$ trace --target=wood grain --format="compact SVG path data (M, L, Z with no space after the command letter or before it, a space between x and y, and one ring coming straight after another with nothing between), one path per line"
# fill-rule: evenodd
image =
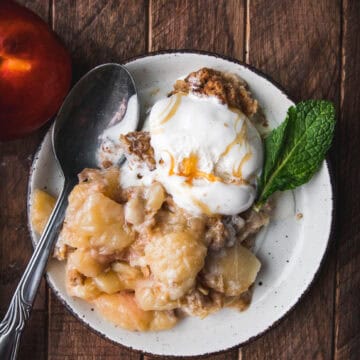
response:
M244 18L245 16L243 0L222 0L218 1L198 0L152 0L150 3L151 16L149 45L152 51L164 49L178 49L185 48L211 51L242 59L244 50Z
M248 55L250 63L267 73L277 81L297 100L311 98L324 98L332 100L337 104L339 103L340 18L341 10L338 1L320 0L316 1L279 1L251 0L249 8L250 30ZM334 291L335 263L335 252L332 246L319 275L308 293L291 314L276 327L258 340L243 348L243 359L328 359L332 359Z
M0 318L4 315L14 291L32 253L32 247L27 225L26 199L27 195L27 185L32 157L47 127L46 124L43 129L24 139L0 144L0 237L1 241L0 246ZM40 287L29 323L23 335L19 352L19 359L46 359L47 340L46 336L47 322L46 285L43 279ZM48 1L39 0L33 1L18 1L39 15L44 21L49 22L49 6Z
M358 1L344 0L343 5L343 38L341 97L341 114L337 130L336 165L336 170L338 185L338 196L337 257L336 296L335 319L335 360L360 359L360 273L359 269L360 257L360 213L359 209L360 195L356 190L360 185L360 170L359 166L360 150L358 139L360 135L360 124L358 120L360 111L359 94L358 88L360 81L360 65L358 60L360 56L360 5Z
M22 338L18 356L19 360L23 359L28 360L32 359L37 360L47 359L47 312L43 310L33 310L31 314L30 319L26 327Z
M270 75L284 87L291 96L297 100L311 98L324 98L338 101L338 97L340 34L340 2L336 0L309 1L305 0L294 1L290 0L282 1L249 0L250 4L249 10L250 14L250 41L249 62Z
M147 8L145 0L137 1L128 0L124 1L110 0L89 0L73 1L61 0L55 2L53 7L54 29L61 37L71 52L73 61L74 76L74 80L76 80L92 67L107 62L120 62L126 58L135 56L146 52L147 30Z
M144 355L143 360L156 360L160 359L165 360L182 359L197 360L203 359L204 360L233 360L238 359L236 360L241 360L241 355L238 355L238 350L231 350L233 351L228 351L218 354L214 355L202 356L186 357L188 358L172 356L171 357L163 356L148 356Z
M88 1L84 0L73 2L64 0L54 2L52 15L54 23L54 29L60 36L71 51L73 62L74 80L76 80L92 67L105 62L120 62L124 59L146 52L147 27L147 9L145 1L139 1L135 2L131 0L123 1ZM98 359L141 359L137 352L132 353L94 334L67 312L65 308L59 303L54 294L50 293L48 333L49 331L48 359Z

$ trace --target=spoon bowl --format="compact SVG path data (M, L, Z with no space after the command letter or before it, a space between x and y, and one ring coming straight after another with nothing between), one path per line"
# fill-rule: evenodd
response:
M94 168L98 166L97 152L100 144L99 136L110 126L114 125L113 118L119 123L124 117L124 111L130 98L136 94L135 83L129 73L122 65L111 63L98 66L87 73L73 88L67 97L58 114L52 133L53 151L66 178L76 178L78 173L87 167ZM139 107L137 103L137 110L132 121L133 131L137 127L139 116ZM119 112L123 116L118 116Z

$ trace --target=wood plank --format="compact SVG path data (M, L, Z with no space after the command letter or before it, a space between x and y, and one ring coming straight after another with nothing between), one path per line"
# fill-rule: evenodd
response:
M0 210L0 238L3 239L0 246L0 307L2 311L5 311L20 278L32 253L32 247L30 237L27 226L27 212L26 208L27 190L27 185L32 158L42 136L43 130L23 139L15 141L0 143L0 201L1 205ZM38 295L34 307L39 310L46 309L45 293L43 283L39 294Z
M119 2L115 0L108 1L84 0L73 2L63 0L53 2L53 9L54 29L58 33L72 53L74 77L75 81L92 67L105 62L120 62L124 59L146 52L147 27L147 9L145 1L136 1L128 0ZM54 294L50 293L48 359L98 359L140 359L140 355L134 352L130 352L125 349L99 337L93 333L68 313L64 307L58 303Z
M211 51L244 60L244 46L245 20L244 1L240 0L223 0L214 2L210 2L206 0L177 0L173 1L157 0L153 0L150 4L151 17L150 26L149 51L165 49L179 49L184 48ZM238 350L234 350L218 355L211 355L203 359L222 360L238 359ZM144 356L146 360L156 359L156 358Z
M241 355L238 355L238 350L231 350L233 351L229 351L219 354L215 355L201 356L188 357L186 358L182 357L178 357L170 356L172 357L162 356L161 357L155 356L148 356L146 355L142 358L145 360L158 360L159 358L162 360L186 359L193 360L198 360L202 359L209 360L232 360L234 359L241 360Z
M335 329L336 336L335 341L335 359L341 360L350 359L360 359L360 274L359 270L360 256L360 196L356 190L360 185L360 171L358 163L360 156L360 148L357 140L360 135L360 125L358 119L360 108L358 87L360 80L360 65L358 61L360 54L360 3L356 1L344 0L343 5L343 34L342 71L341 114L337 131L337 156L336 171L339 191L338 198L337 255L338 253L336 288Z
M338 106L339 100L339 69L340 9L339 2L335 0L321 0L310 2L306 0L292 1L278 1L250 0L249 5L250 32L248 61L271 76L288 90L289 94L296 99L319 98L332 99ZM335 252L332 246L321 272L308 293L291 314L276 327L265 335L243 348L243 359L328 359L332 358L335 260Z
M74 2L72 1L61 0L55 2L53 7L54 29L61 37L71 52L73 61L74 80L76 80L87 71L94 66L107 62L120 62L126 58L135 56L146 52L147 30L147 8L145 0L135 2L131 0L125 0L121 1L113 0L110 1L104 0L99 1L93 0L88 1L84 0Z
M0 237L1 241L0 248L0 318L4 315L14 291L32 253L32 247L27 225L26 200L28 178L33 155L41 140L47 125L43 129L23 139L15 141L0 143ZM43 279L34 306L32 314L22 337L19 352L19 359L45 359L47 344L47 305L45 281ZM48 1L38 0L21 0L17 2L36 12L44 21L49 22L49 6Z
M285 1L277 0L269 2L265 0L250 0L250 43L249 62L267 73L286 88L287 92L297 100L311 98L322 98L331 99L338 102L339 61L340 17L340 6L338 0L331 0L309 1L305 0L295 1Z
M38 360L43 360L47 359L47 315L46 311L40 310L33 310L31 314L30 318L21 340L21 345L19 350L18 359L31 360L31 359Z
M235 57L241 60L243 59L244 45L244 32L245 28L244 21L244 0L223 0L211 2L207 0L153 0L151 3L151 36L149 40L149 46L152 51L164 49L179 49L184 48L211 51Z

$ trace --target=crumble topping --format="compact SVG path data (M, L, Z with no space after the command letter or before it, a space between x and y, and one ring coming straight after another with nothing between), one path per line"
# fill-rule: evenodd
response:
M244 112L244 114L250 117L256 113L258 109L258 102L254 99L253 99L246 82L234 74L225 73L207 68L203 68L195 72L190 73L184 80L177 80L174 86L174 90L169 94L172 95L180 92L187 93L192 92L201 95L217 97L223 104L227 104L228 106L237 108Z
M120 138L122 146L126 154L131 156L136 162L143 162L147 165L150 170L154 170L156 166L154 155L154 151L150 143L150 136L149 132L145 131L134 131L129 133L125 135L121 135Z

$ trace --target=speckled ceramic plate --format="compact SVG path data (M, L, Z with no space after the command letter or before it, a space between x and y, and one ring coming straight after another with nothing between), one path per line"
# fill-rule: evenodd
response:
M309 183L293 192L284 193L277 197L277 204L275 217L269 226L258 234L255 252L263 264L255 284L253 300L249 309L243 312L225 309L202 320L195 318L187 318L179 323L174 329L168 331L143 333L130 332L117 327L102 319L86 302L69 297L66 293L64 279L64 264L54 260L50 261L47 272L48 282L56 294L73 314L89 327L110 340L136 350L159 355L179 355L183 356L200 355L227 350L244 343L265 332L289 312L310 286L320 266L328 245L332 224L333 205L332 186L328 166L325 161L319 172ZM284 118L288 108L293 103L281 89L265 76L253 69L234 60L210 54L185 52L173 52L152 54L129 61L125 65L134 77L138 88L143 112L147 109L158 99L166 95L176 79L204 66L238 74L247 81L254 95L259 101L272 127L278 125ZM45 189L54 195L58 194L63 182L52 153L50 132L46 135L34 160L29 187L29 207L31 207L32 191L37 188ZM32 238L35 244L38 238L31 228Z

